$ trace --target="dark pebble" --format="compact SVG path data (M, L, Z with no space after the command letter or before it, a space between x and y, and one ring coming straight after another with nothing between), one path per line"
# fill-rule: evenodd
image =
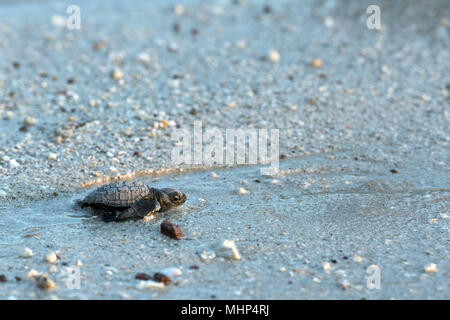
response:
M0 275L0 283L8 282L7 281L7 279L5 275Z
M161 282L165 284L164 285L168 286L171 282L170 278L165 275L161 273L155 273L153 277L153 280L157 282Z
M194 270L198 270L200 267L197 265L192 265L191 264L190 269Z
M263 12L267 14L268 14L272 13L272 9L269 5L265 5L263 8Z
M161 224L161 233L162 233L174 239L176 239L178 240L185 236L184 235L182 228L178 226L173 224L168 220L164 220Z
M151 279L151 276L145 273L139 273L135 275L135 279L141 280L145 280L146 281Z
M398 172L399 171L395 169L391 169L390 172L394 174L397 174Z

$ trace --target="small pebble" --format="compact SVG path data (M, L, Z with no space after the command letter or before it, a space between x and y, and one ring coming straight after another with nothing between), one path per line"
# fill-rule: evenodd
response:
M168 220L164 220L161 224L161 233L170 237L174 239L178 240L184 237L184 233L181 227L172 223Z
M57 156L55 153L50 153L47 158L49 160L56 160Z
M37 122L35 118L28 116L30 117L26 117L24 121L24 125L27 126L34 126L36 123Z
M36 271L37 270L31 269L27 275L27 278L30 279L34 278L40 274Z
M328 28L332 28L334 25L334 19L332 17L326 16L328 17L325 17L324 21L324 25Z
M139 273L135 275L135 279L142 280L147 281L145 280L150 280L151 278L151 276L145 273Z
M212 178L217 179L219 176L217 173L213 172L212 171L210 175L211 177Z
M174 14L178 15L179 16L183 15L184 13L184 7L181 5L175 5L173 9Z
M80 268L83 266L82 261L81 260L77 260L76 266Z
M332 268L330 263L327 262L323 264L323 270L327 272L329 272Z
M205 261L209 261L213 260L216 256L215 252L211 250L205 250L201 252L200 257Z
M1 274L0 277L0 283L4 283L7 282L7 279L5 275Z
M149 54L144 52L142 52L137 55L137 61L138 61L144 64L150 64L151 60L151 58Z
M96 42L92 45L93 50L97 51L101 49L107 45L107 41L105 40L100 40Z
M24 250L23 256L24 258L28 258L33 256L33 253L31 249L27 247Z
M117 80L119 80L123 78L124 76L123 72L120 69L116 68L112 70L110 75L112 79Z
M171 281L170 277L162 273L155 273L153 277L153 280L157 282L162 283L167 286L170 285Z
M222 240L215 244L215 245L214 249L217 255L217 256L222 257L229 259L236 260L241 260L241 257L237 249L234 241L228 240Z
M438 271L437 266L437 265L433 263L429 263L431 264L427 264L424 268L424 271L427 273L436 273Z
M173 279L182 275L182 271L178 268L174 267L171 267L163 269L160 273L172 279Z
M421 97L424 102L429 102L431 99L428 95L424 94L421 96Z
M242 195L247 194L250 192L242 187L241 187L238 189L238 193Z
M245 47L246 49L247 43L245 40L240 40L236 43L236 47L240 50L244 49Z
M20 167L20 165L15 159L11 159L9 162L9 166L12 168L16 168Z
M355 255L353 258L354 262L359 263L363 262L362 261L362 259L359 255Z
M347 290L350 286L350 282L346 279L343 279L345 280L339 282L339 286L344 290Z
M53 26L60 27L66 27L66 17L62 15L53 15L51 18L51 22Z
M281 56L279 52L275 50L270 50L267 57L267 60L272 63L277 63L281 60Z
M49 277L44 274L42 274L36 278L36 283L39 288L47 290L52 290L55 288L55 284Z
M315 59L311 61L311 66L314 68L321 68L323 64L322 60L320 59Z
M141 290L148 289L161 289L165 287L165 284L161 282L157 282L152 280L148 280L144 281L140 281L137 285L136 288Z
M56 254L55 252L51 252L46 255L45 259L47 263L52 264L56 263L58 259Z

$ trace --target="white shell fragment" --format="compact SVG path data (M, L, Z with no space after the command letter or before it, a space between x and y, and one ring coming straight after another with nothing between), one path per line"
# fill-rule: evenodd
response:
M25 247L23 255L24 258L28 258L33 256L33 253L31 249L27 247Z
M51 252L46 255L45 259L47 263L52 264L56 263L58 259L57 260L57 256L55 252Z
M219 176L217 173L213 172L212 171L210 175L211 177L212 178L217 179Z
M279 52L275 50L270 50L267 57L267 60L272 63L276 63L280 61L281 60L281 56Z
M204 261L208 261L212 260L216 257L216 253L214 251L210 250L205 250L201 252L200 256Z
M250 192L244 188L241 187L238 189L238 193L242 195L247 194Z
M437 266L437 265L433 263L429 263L431 264L427 264L424 268L424 271L427 273L436 273L438 271Z
M241 260L241 257L237 249L234 241L228 240L222 240L215 245L215 251L217 255L217 256L222 257L229 259L236 260Z
M173 279L182 275L182 271L179 269L175 267L170 267L162 270L161 273L170 278Z
M136 286L136 288L140 290L151 289L161 289L165 287L165 284L162 282L158 282L151 280L148 280L144 281L140 281Z
M31 269L27 275L28 280L29 279L32 279L39 275L40 273L35 270L36 269Z
M142 52L137 55L137 61L138 61L145 64L150 64L151 60L151 58L149 54L145 52Z
M117 80L119 80L123 78L124 77L124 73L120 69L116 68L112 70L110 75L112 79Z
M327 262L323 264L323 270L327 272L329 272L332 268L330 263Z

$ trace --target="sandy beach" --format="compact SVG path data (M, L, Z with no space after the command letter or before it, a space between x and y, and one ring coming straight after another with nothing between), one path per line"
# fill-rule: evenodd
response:
M192 1L111 1L79 1L81 29L67 29L66 9L72 2L0 2L0 247L0 299L449 299L450 131L450 4L436 0L426 3L380 1L382 29L372 30L366 27L368 1ZM178 130L194 131L195 123L224 132L230 129L279 130L279 171L271 177L260 174L264 165L174 163L172 153L178 145L172 135ZM145 220L110 224L73 204L95 187L111 181L137 179L158 187L177 187L189 197L185 205ZM166 269L176 273L169 286L151 287L135 277L138 273L152 274ZM160 224L165 218L183 228L185 236L181 241L172 239L160 233ZM55 284L53 291L40 289L30 275L30 270L46 274ZM219 254L218 241L234 241L241 260ZM379 288L372 288L367 278L380 271ZM75 289L67 280L75 271L79 286ZM57 261L45 261L49 252L57 255ZM25 247L33 252L24 256Z

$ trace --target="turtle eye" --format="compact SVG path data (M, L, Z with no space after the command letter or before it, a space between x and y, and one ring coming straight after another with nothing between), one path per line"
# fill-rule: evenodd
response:
M178 202L180 199L181 198L177 195L176 195L172 197L172 199L174 202Z

